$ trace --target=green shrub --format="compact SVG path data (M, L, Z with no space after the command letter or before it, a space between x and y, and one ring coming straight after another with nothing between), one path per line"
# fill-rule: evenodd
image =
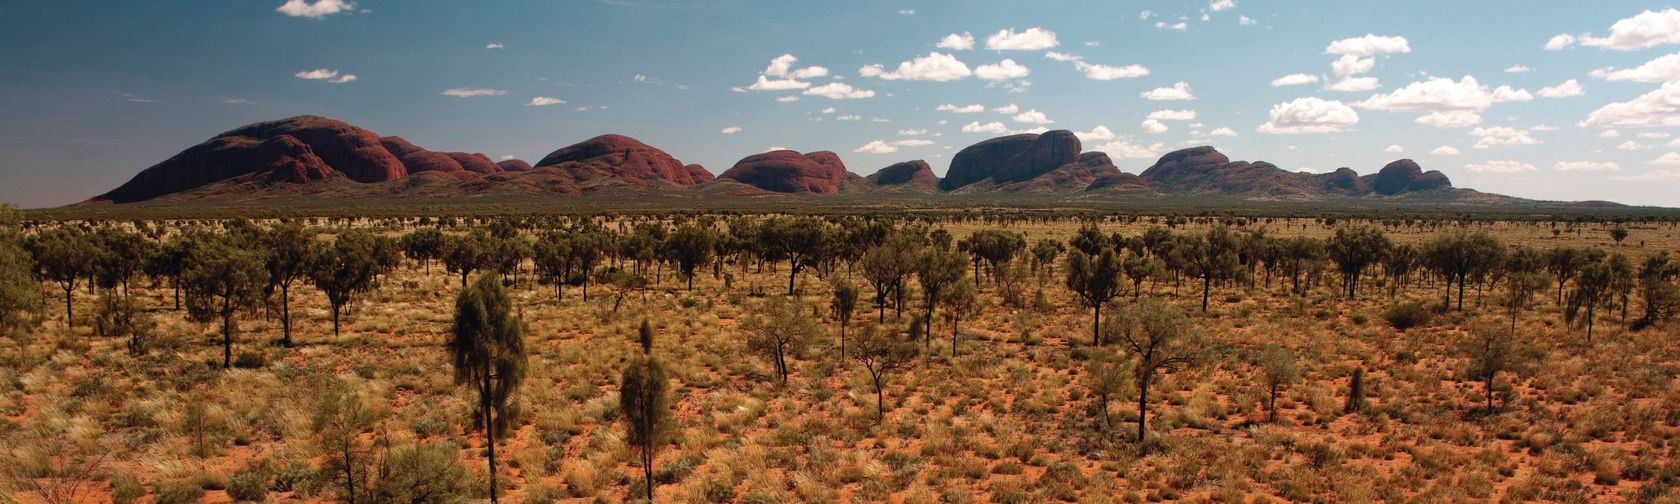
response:
M246 350L238 353L233 363L233 367L244 369L258 369L266 366L266 357L262 352Z
M1383 317L1394 329L1403 331L1415 327L1421 326L1429 322L1433 314L1428 308L1419 303L1414 302L1391 306L1383 311Z
M416 445L394 449L388 456L386 463L389 471L373 485L373 500L377 502L414 502L422 498L437 502L447 502L467 496L469 479L465 468L455 463L455 454L448 449L437 445Z
M206 493L201 486L190 482L168 482L155 485L153 494L154 498L153 502L157 504L190 504L200 502Z
M227 492L229 496L237 501L254 502L262 502L266 500L268 489L268 475L266 471L254 469L248 469L235 474L229 481L227 485Z
M135 502L146 494L145 488L132 476L124 475L111 477L109 481L112 486L112 501L119 504L127 504Z

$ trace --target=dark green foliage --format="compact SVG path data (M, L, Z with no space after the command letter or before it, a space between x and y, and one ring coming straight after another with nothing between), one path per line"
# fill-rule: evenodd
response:
M181 280L187 295L189 317L199 321L208 321L219 317L223 327L223 368L231 367L233 334L237 329L234 314L260 306L264 286L268 285L269 277L261 253L240 246L233 235L221 235L206 239L194 246L182 274Z
M352 229L340 233L333 242L320 244L314 247L310 259L310 274L313 284L326 295L330 302L335 336L340 333L340 321L344 307L358 295L373 289L375 277L380 273L381 267L375 254L376 238L368 231Z
M1433 315L1429 308L1420 303L1414 302L1409 302L1390 306L1383 311L1382 315L1392 328L1402 331L1427 324Z
M373 484L371 490L371 502L384 503L453 503L464 502L468 499L470 479L465 468L455 462L455 451L440 445L412 445L395 448L384 456L380 476Z
M331 480L342 497L348 502L354 503L360 498L365 500L371 478L370 449L359 439L362 433L372 428L379 418L360 395L342 384L335 384L323 393L316 404L312 426L324 453L322 470Z
M691 223L677 228L665 241L666 256L676 263L687 283L687 289L692 291L694 272L699 266L710 260L714 247L713 243L715 239L714 232L710 229Z
M1078 248L1067 253L1066 286L1076 294L1085 306L1093 310L1092 337L1092 345L1100 347L1103 342L1101 336L1101 310L1102 306L1121 293L1123 284L1121 277L1123 270L1123 264L1112 250L1105 250L1093 257Z
M1348 299L1355 299L1359 281L1367 267L1382 260L1392 246L1391 242L1381 230L1367 226L1350 228L1338 228L1334 236L1329 240L1327 249L1331 258L1336 264L1342 276L1345 291Z
M1204 335L1178 307L1153 300L1149 300L1142 303L1129 306L1113 319L1108 327L1115 340L1123 344L1134 358L1139 411L1136 442L1143 443L1148 407L1148 390L1154 376L1164 370L1199 365L1209 354Z
M278 224L260 236L264 254L265 266L269 273L268 291L278 288L280 297L282 329L282 345L291 347L292 341L291 321L289 307L289 294L290 288L295 280L311 275L314 234L295 221L291 221Z
M844 360L846 353L846 332L847 326L855 310L859 296L859 292L856 286L849 281L838 277L834 282L831 305L835 318L840 322L840 357Z
M429 277L429 267L432 260L440 258L443 254L445 243L445 236L437 228L423 228L403 236L400 244L404 254L410 259L421 263L425 272Z
M1604 261L1594 261L1581 269L1575 283L1575 288L1569 293L1565 311L1565 320L1571 323L1581 320L1586 327L1588 344L1592 343L1596 309L1610 292L1612 280L1610 265Z
M491 265L494 258L490 235L482 229L476 229L467 235L447 237L443 243L441 259L449 272L459 274L462 289L466 289L468 277L471 273Z
M648 500L653 500L654 472L653 465L659 451L670 443L675 431L668 374L662 362L651 353L652 335L644 321L643 342L643 352L627 363L621 374L620 411L626 423L626 443L638 458L644 472L644 479Z
M495 441L511 428L514 404L512 400L523 382L527 361L523 322L513 313L512 299L496 278L485 274L458 296L452 334L446 346L454 369L456 384L471 386L477 396L479 426L484 428L488 453L491 501L496 501L495 464Z
M259 468L249 468L235 474L229 479L226 490L229 497L239 502L266 502L269 484L268 485L269 476L266 470Z
M1343 409L1344 413L1352 413L1360 411L1364 408L1364 372L1362 367L1355 368L1349 382L1349 392Z
M90 268L97 256L92 244L86 233L74 228L58 227L38 235L29 244L29 251L34 261L35 270L42 279L56 283L63 292L67 326L73 324L72 300L74 291L80 281L89 279Z
M924 318L928 322L924 329L924 343L930 347L934 311L944 296L948 295L958 283L963 282L967 272L964 259L958 252L938 247L929 247L922 251L915 266L916 277L922 289L925 312Z

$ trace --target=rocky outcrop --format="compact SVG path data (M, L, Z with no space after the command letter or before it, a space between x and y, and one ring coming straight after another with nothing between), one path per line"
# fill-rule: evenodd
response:
M1056 130L1040 134L1027 133L990 139L970 146L960 151L953 157L945 179L941 180L940 188L949 191L987 180L999 186L1031 179L1079 161L1081 145L1077 137L1070 131Z
M1328 193L1341 195L1354 196L1365 194L1368 190L1364 181L1350 168L1342 167L1330 173L1316 175L1314 178L1319 182L1319 187Z
M881 169L865 178L866 185L873 186L931 185L936 187L939 181L929 164L922 160L912 160L893 164Z
M696 184L701 183L715 181L715 176L701 165L697 164L690 164L685 166L685 170L688 174L691 180L695 181Z
M530 171L533 167L527 162L517 159L506 159L496 163L502 172L523 172Z
M1376 194L1390 196L1408 192L1420 192L1452 187L1450 181L1446 175L1438 171L1424 172L1418 164L1409 159L1400 159L1385 165L1378 173L1365 177L1365 183Z
M557 167L568 173L581 185L621 184L633 186L666 185L689 186L708 181L709 177L698 177L690 168L667 153L628 136L609 134L599 136L554 151L535 164L536 168Z
M840 192L845 185L861 181L860 177L847 171L843 163L835 153L828 151L820 151L804 154L789 150L778 150L745 157L719 176L718 180L731 180L768 191L780 193L803 193L832 194Z

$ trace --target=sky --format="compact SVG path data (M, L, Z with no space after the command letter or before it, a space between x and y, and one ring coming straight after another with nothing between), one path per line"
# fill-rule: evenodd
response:
M953 153L980 140L1013 132L1068 128L1126 172L1139 173L1168 151L1211 144L1235 160L1268 161L1289 170L1324 172L1347 166L1365 175L1400 157L1447 173L1458 186L1541 200L1593 200L1680 207L1680 12L1674 3L1635 1L1304 1L1214 0L1190 2L991 1L387 0L165 0L140 2L0 2L0 200L29 208L69 204L106 191L176 152L240 125L304 114L325 115L435 150L475 152L534 161L556 149L603 133L625 133L719 174L744 156L776 148L837 151L852 172L866 175L897 161L925 159L942 175Z

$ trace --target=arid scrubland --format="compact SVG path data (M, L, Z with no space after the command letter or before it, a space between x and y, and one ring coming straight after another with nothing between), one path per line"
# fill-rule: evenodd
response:
M486 423L503 436L494 446L496 495L511 502L634 501L651 494L657 502L1263 502L1676 501L1680 496L1680 345L1676 345L1680 228L1671 223L1522 222L1116 217L1095 220L959 219L936 215L913 218L709 216L662 219L413 219L384 221L8 223L4 254L7 333L0 341L0 440L5 495L19 502L166 502L286 501L451 502L491 497ZM458 318L472 288L476 320L497 321L495 295L507 295L509 323L463 325ZM295 280L281 289L279 250L292 250ZM851 310L834 310L840 284L854 290ZM468 346L462 334L504 338Z

